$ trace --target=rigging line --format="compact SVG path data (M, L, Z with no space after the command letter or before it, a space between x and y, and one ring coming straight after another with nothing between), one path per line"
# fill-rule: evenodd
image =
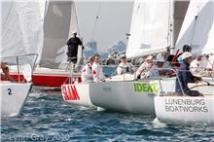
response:
M91 39L93 39L94 41L95 37L97 26L98 21L100 17L99 17L101 10L101 3L99 0L98 8L96 14L94 25L92 29Z

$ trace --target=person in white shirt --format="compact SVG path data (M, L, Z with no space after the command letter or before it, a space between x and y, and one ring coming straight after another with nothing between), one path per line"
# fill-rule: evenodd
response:
M127 62L126 56L122 55L124 56L121 56L120 60L120 64L118 66L116 70L118 75L121 75L127 73L132 73L133 69L132 70L132 65L131 64Z
M100 55L99 54L95 54L93 57L92 72L92 74L94 82L105 81L105 76L104 75L102 66L100 64Z
M136 74L137 79L142 79L149 78L150 74L150 69L152 68L153 64L153 56L149 55L145 60L143 64L141 64L141 66L137 69Z
M84 65L81 71L81 76L82 82L93 82L92 69L93 59L91 56L88 60L88 61L85 66Z
M199 56L195 58L190 64L190 68L191 72L196 73L203 71L202 61L202 57L204 56Z

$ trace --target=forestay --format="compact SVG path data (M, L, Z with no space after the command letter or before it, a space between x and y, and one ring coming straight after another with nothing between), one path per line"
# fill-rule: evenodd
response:
M129 38L128 46L127 49L126 54L128 58L136 57L154 53L164 52L170 44L169 37L169 28L171 16L171 11L170 13L172 3L171 0L165 1L154 0L152 1L136 0L134 4L130 33L131 35Z
M214 24L213 26L214 20L214 1L212 0L193 0L195 1L191 1L187 11L178 39L176 45L176 50L178 49L182 49L182 48L184 44L188 44L192 46L193 48L193 54L199 54L203 53L205 54L214 53L214 46L213 48L214 42Z

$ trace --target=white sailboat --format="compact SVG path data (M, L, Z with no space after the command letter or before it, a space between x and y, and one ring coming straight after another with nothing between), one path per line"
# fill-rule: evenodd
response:
M134 75L125 74L127 75L116 76L110 79L105 82L74 84L79 95L78 103L76 100L71 100L70 103L77 103L80 105L85 105L84 100L88 100L88 104L91 104L106 109L127 112L143 114L150 114L154 115L154 95L159 93L160 89L158 80L150 80L134 81ZM131 26L131 35L127 51L127 57L136 57L141 56L155 52L162 52L166 51L167 47L170 43L168 43L169 27L165 26L170 24L170 20L169 16L170 10L170 2L162 2L156 1L150 2L141 0L137 0L134 5L133 16ZM171 91L174 90L175 85L172 83L171 79L165 79L161 81L164 84L165 90ZM62 94L65 99L65 92L62 92ZM87 89L84 87L87 86Z
M1 43L2 45L0 49L0 53L1 63L5 62L9 65L9 69L13 65L17 67L16 71L25 77L25 82L20 82L20 80L13 82L6 80L1 80L4 78L1 78L0 85L1 95L0 93L1 111L1 117L15 116L20 114L21 111L28 95L32 85L31 78L33 67L36 59L35 52L36 54L42 45L41 43L43 31L42 26L43 28L43 20L40 12L41 8L39 2L22 2L22 3L15 1L2 1L0 2L2 10L2 22ZM3 69L1 69L1 77L2 75Z
M76 9L74 1L59 1L42 0L40 3L40 13L43 18L43 30L44 34L39 38L43 38L39 42L41 46L36 53L40 54L37 61L37 66L34 71L32 77L32 81L35 86L39 86L45 88L59 88L70 76L70 71L68 70L67 56L66 54L67 48L66 44L69 37L71 37L73 32L79 33L77 20ZM18 75L15 72L13 75L14 76Z
M161 94L161 96L155 96L155 110L157 118L162 122L169 123L203 123L214 124L214 88L213 84L214 84L213 78L209 77L203 79L210 83L200 83L199 85L195 84L190 84L190 88L200 91L205 96L201 97L174 96L167 96L168 93ZM178 39L177 48L181 48L182 44L188 44L192 45L193 49L193 54L206 53L214 53L213 43L214 39L213 33L214 29L214 2L211 0L206 0L202 1L191 1L183 24L181 32Z

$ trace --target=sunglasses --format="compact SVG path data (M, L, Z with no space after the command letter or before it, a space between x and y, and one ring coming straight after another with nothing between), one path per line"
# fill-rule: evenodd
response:
M1 69L3 70L9 70L9 68L8 67L4 67L4 68Z

